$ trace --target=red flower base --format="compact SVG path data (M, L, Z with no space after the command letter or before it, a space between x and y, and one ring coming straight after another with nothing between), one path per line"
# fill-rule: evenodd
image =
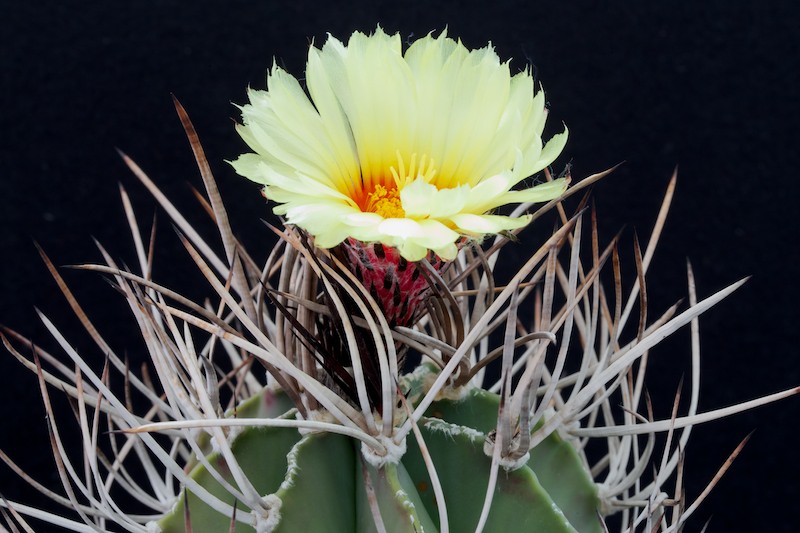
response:
M351 238L341 244L344 258L351 270L381 307L390 326L406 326L410 324L418 308L423 305L428 294L429 285L421 270L422 266L404 259L396 249L377 243L367 244ZM438 271L445 263L433 253L429 253L428 261Z

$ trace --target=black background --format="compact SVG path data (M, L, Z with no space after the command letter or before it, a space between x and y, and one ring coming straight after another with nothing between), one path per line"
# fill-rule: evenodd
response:
M38 241L58 265L100 260L92 236L107 246L115 258L134 260L119 200L118 183L129 189L143 223L148 226L155 206L119 160L115 146L130 154L180 206L193 206L187 184L200 185L190 151L172 107L170 92L179 98L192 116L226 199L236 230L253 250L272 242L259 220L269 214L253 185L236 176L224 160L235 158L244 148L231 126L248 85L263 89L266 70L274 60L300 77L309 41L322 42L327 32L344 39L355 29L370 31L379 23L388 31L417 36L444 28L473 48L492 40L502 58L513 58L512 67L533 64L551 102L550 131L569 125L571 139L557 165L573 160L575 176L583 176L625 160L626 164L596 189L595 196L606 237L625 225L623 259L630 261L633 230L647 236L672 169L679 164L679 181L674 207L649 278L652 316L685 294L685 259L692 259L702 297L750 274L751 282L701 320L704 355L702 409L713 409L800 384L798 357L797 214L799 19L789 2L762 1L652 2L369 2L319 6L312 2L172 1L153 3L1 2L0 45L0 321L54 349L32 308L43 309L97 365L103 361L77 329L31 243ZM740 440L754 430L750 443L688 528L695 532L711 517L710 531L796 531L800 470L792 428L800 413L800 401L792 399L696 429L687 451L687 496L693 499ZM0 447L46 482L56 484L36 379L6 355L0 357ZM140 362L141 344L117 295L92 273L64 273L114 347ZM684 335L654 353L650 386L658 413L667 414L686 361L687 339ZM156 278L206 295L207 290L183 269L189 265L164 222L160 228ZM0 466L0 493L11 499L35 500L35 496L5 468Z

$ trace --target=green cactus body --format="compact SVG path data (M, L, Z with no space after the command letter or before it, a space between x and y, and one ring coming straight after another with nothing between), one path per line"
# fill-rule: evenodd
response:
M399 463L376 468L362 458L359 442L341 435L321 433L302 435L293 428L246 428L235 438L232 448L238 463L261 495L271 495L272 513L279 517L275 532L378 531L375 517L387 532L438 531L440 519L432 485L418 443L409 436L407 452ZM531 451L529 462L515 471L500 470L492 505L484 531L601 532L596 488L572 446L554 433ZM419 426L443 489L451 531L474 531L478 523L489 480L491 460L483 451L485 436L496 425L499 396L480 389L472 389L463 399L434 401ZM230 520L188 491L190 517L194 531L228 531ZM237 417L275 416L277 409L291 405L284 396L269 390L237 408ZM195 464L191 476L208 491L231 504L230 495L202 464ZM174 510L159 522L164 533L184 533L184 500L182 496ZM257 531L247 523L250 510L237 504L238 532ZM220 455L210 453L208 460L220 474L227 471ZM234 485L230 475L225 480Z

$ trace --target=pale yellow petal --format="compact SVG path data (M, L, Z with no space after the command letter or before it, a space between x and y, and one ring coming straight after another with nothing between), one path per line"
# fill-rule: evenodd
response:
M400 197L403 209L408 217L417 217L429 215L435 206L435 197L438 190L436 186L428 183L422 179L416 179L410 184L404 187L400 193Z
M467 213L480 214L485 212L499 205L497 199L508 192L512 184L511 172L505 172L491 177L472 187L469 193L467 201L462 210Z
M413 262L419 261L426 257L428 251L426 247L420 245L415 242L406 240L395 243L389 244L396 247L401 256L408 261Z
M455 259L459 251L458 246L454 243L450 243L440 248L433 248L432 251L438 256L442 259L446 261L451 261Z
M250 153L241 155L235 161L228 161L238 174L257 183L266 184L266 178L263 171L264 163L262 157L257 154Z
M311 234L315 236L314 244L321 248L331 248L338 245L348 238L352 236L349 228L344 225L335 225L337 226L329 227L326 231L315 234Z
M356 153L355 142L346 116L332 88L331 73L326 69L319 50L311 46L309 51L308 62L306 72L306 81L309 92L320 115L322 127L329 141L331 148L336 159L337 167L343 179L348 180L348 187L356 190L360 185L360 167Z
M505 216L493 215L457 214L449 219L457 226L458 230L466 234L475 236L487 234L496 234L500 232L519 228L528 224L530 217L526 216L517 218L513 218Z
M539 161L534 165L542 169L549 165L559 156L566 144L568 137L568 130L565 125L564 132L554 135L547 143L542 150Z
M455 241L460 235L437 220L424 220L418 221L411 219L395 219L386 219L380 224L379 229L382 234L404 241L413 241L429 248L438 248Z
M562 195L567 189L567 181L563 178L544 183L527 189L510 191L500 196L496 199L497 203L489 208L492 209L503 205L529 202L534 203L547 202Z
M400 193L403 210L408 217L415 218L422 218L426 217L437 218L446 217L462 210L470 193L468 185L450 189L439 189L435 186L425 182L423 178L418 178L410 184L404 187Z
M440 248L454 242L459 238L459 234L437 220L429 219L418 221L424 233L423 237L417 239L418 242L429 248Z

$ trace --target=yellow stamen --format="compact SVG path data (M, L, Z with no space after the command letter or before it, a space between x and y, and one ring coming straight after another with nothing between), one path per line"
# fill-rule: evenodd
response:
M400 191L415 180L421 178L429 183L433 180L436 173L433 160L429 160L424 154L417 164L417 153L412 154L410 159L408 169L402 156L398 150L397 154L397 165L389 168L392 180L383 180L383 184L376 184L371 188L367 182L364 192L365 196L362 206L363 211L376 213L385 218L405 218L405 214L400 197Z
M399 188L394 188L388 189L381 185L377 185L373 192L369 193L367 200L366 211L376 213L385 218L404 218L405 215L399 195Z
M423 178L428 184L432 181L436 173L433 159L428 160L426 154L423 154L417 166L417 153L411 154L409 169L406 171L404 159L398 150L397 153L397 168L393 166L390 170L397 188L401 189L419 177Z

